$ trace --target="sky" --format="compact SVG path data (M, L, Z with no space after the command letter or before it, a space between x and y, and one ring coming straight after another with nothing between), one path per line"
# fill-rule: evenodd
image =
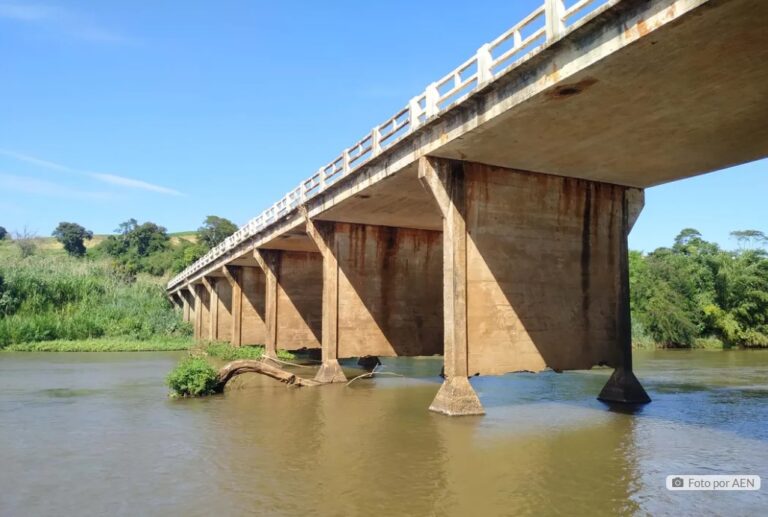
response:
M128 218L159 223L172 232L196 229L208 214L225 216L241 226L402 107L411 98L533 10L541 0L452 2L422 1L355 2L169 1L0 1L0 226L48 236L60 221L74 221L97 233L109 233ZM768 161L761 161L653 188L646 191L646 206L630 236L630 248L648 251L670 244L681 228L692 227L724 247L736 247L728 232L741 229L768 230Z

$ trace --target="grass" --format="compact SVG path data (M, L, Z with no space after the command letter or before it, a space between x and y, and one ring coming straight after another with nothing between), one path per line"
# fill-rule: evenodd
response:
M188 337L159 337L147 340L139 340L112 337L108 338L77 340L72 341L62 340L13 344L6 347L1 351L26 352L128 352L151 351L178 351L189 350L193 345L194 341Z
M0 245L0 349L14 345L53 341L82 341L97 338L117 338L121 341L147 341L159 339L188 337L191 333L191 326L181 321L180 314L172 308L165 295L164 279L141 274L135 279L127 279L113 268L108 260L78 259L45 251L23 259L16 253L8 253L8 242Z
M193 351L200 355L204 355L226 361L230 361L246 359L260 359L264 353L264 346L258 345L237 347L225 342L210 342ZM282 350L277 350L277 358L287 360L294 359L295 355L289 352Z

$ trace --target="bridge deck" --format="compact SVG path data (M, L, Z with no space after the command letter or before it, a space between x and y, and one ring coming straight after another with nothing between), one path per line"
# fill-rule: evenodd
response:
M598 3L598 9L544 43L545 29L519 25L502 37L524 45L526 29L535 44L521 50L528 55L506 69L493 69L505 55L504 47L483 49L444 81L432 85L405 110L380 127L223 244L168 283L171 293L227 264L256 265L249 251L255 248L318 251L306 234L302 205L312 219L436 230L443 228L440 211L417 179L417 160L426 155L465 160L510 168L636 187L648 187L768 156L768 37L768 2L757 0L616 0ZM491 76L483 76L484 51L490 52ZM543 19L545 7L533 13Z

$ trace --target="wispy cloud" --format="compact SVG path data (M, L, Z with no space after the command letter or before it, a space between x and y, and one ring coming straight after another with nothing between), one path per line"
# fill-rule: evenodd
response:
M72 199L103 200L113 197L107 192L98 192L84 191L70 188L60 184L39 179L0 173L0 189L50 197Z
M100 26L83 15L70 10L66 10L61 7L39 4L0 2L0 18L54 30L75 38L95 42L118 44L135 44L137 41L116 31Z
M139 189L154 192L175 196L181 196L185 195L176 190L147 182L113 174L101 173L93 172L74 168L58 163L6 149L0 148L0 155L5 156L23 162L51 170L84 176L100 182L127 188Z

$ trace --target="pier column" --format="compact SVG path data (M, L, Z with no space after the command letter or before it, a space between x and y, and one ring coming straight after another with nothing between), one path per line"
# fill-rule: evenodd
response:
M209 310L209 295L206 286L202 284L191 284L192 292L195 298L195 303L194 334L196 339L200 341L208 338L208 328L209 318L208 314Z
M628 249L628 236L644 205L644 191L632 189L626 191L623 200L623 206L621 223L623 228L623 237L619 242L620 276L618 286L617 328L618 338L619 357L614 371L597 398L605 403L639 404L646 404L652 401L633 372L632 355L631 320Z
M182 319L185 323L190 321L190 302L189 295L188 291L184 288L179 291L182 301Z
M420 177L437 202L443 217L443 303L444 325L444 369L445 379L429 409L438 412L450 415L483 415L484 410L476 393L468 381L467 294L467 244L465 186L463 166L456 162L431 162L421 160L419 173Z
M643 191L628 187L452 160L426 158L419 161L419 179L433 195L444 217L445 382L430 409L447 414L477 414L483 410L465 377L477 375L496 375L519 371L540 371L548 367L556 371L586 369L599 365L612 366L617 370L600 396L601 400L621 402L648 402L647 396L631 372L627 235L642 206Z
M325 334L329 358L419 356L429 356L443 353L442 292L442 233L438 231L367 224L324 221L309 221L308 231L322 252L324 264L324 295L328 303L323 302L323 328L330 329ZM376 364L378 360L372 359L370 364Z
M275 357L278 350L296 350L320 348L322 261L319 253L289 250L257 249L253 256L264 272L264 313L266 354L271 357Z
M219 303L216 288L216 279L209 277L203 277L202 280L203 284L208 296L208 304L207 339L210 341L215 341L218 337L218 307Z
M307 220L307 232L319 249L322 257L322 365L315 378L318 381L327 383L348 381L338 362L338 295L339 281L338 262L334 253L336 244L335 234L332 223Z
M266 278L264 273L260 267L240 266L241 302L241 345L264 345L266 341L265 306L266 289L265 284Z
M278 292L278 281L280 261L280 250L265 250L255 249L253 253L255 258L262 270L265 276L264 314L265 332L265 357L276 358L277 344L277 312L278 304L277 300Z
M242 298L243 294L242 285L242 272L240 267L234 266L223 266L222 272L229 285L231 294L230 301L231 324L230 337L231 344L238 347L242 345Z

